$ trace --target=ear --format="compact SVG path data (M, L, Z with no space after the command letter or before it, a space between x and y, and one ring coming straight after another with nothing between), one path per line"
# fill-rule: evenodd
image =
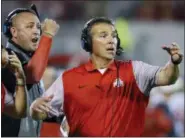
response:
M12 37L16 38L17 36L17 31L16 27L12 27L11 26L10 31L12 35Z

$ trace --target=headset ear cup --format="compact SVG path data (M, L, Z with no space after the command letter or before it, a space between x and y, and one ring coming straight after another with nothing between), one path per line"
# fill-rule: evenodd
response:
M86 44L87 46L86 34L85 36L85 31L83 29L81 37L81 45L84 50L87 51L87 47Z
M118 38L117 36L117 48L121 47L120 40L119 36Z
M8 23L4 23L3 28L3 34L6 35L7 33L7 25L6 24Z
M82 48L86 51L88 52L87 46L87 42L85 38L82 38L81 42L82 44Z
M87 30L83 30L82 32L81 41L82 48L87 52L91 52L91 50L90 46L91 42L89 37L87 33Z
M3 26L3 33L6 37L10 38L12 36L10 31L11 23L10 23L7 21L6 21Z
M92 45L90 36L87 36L87 40L86 38L87 42L86 44L87 52L91 52L92 54L92 47L91 43Z
M122 49L120 39L121 38L117 37L117 48L116 55L119 56L124 52L123 47Z

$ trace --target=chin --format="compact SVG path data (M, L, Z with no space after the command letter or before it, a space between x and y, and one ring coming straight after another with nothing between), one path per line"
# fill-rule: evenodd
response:
M110 54L106 55L107 59L111 60L115 58L115 54Z
M31 52L35 52L36 50L36 48L31 48L27 51Z
M32 52L36 51L38 47L39 46L32 46L30 50Z
M113 60L114 58L114 56L106 56L105 58L108 60Z

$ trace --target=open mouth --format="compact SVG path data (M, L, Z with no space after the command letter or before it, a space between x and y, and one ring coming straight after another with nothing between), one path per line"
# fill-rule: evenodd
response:
M106 50L109 52L114 52L114 48L107 48Z
M40 38L35 37L34 39L33 37L31 41L34 43L37 43L39 39Z

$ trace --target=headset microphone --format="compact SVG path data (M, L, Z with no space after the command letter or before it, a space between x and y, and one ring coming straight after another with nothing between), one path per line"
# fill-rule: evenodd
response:
M116 52L116 55L119 56L123 53L124 53L124 49L121 47L119 47Z

